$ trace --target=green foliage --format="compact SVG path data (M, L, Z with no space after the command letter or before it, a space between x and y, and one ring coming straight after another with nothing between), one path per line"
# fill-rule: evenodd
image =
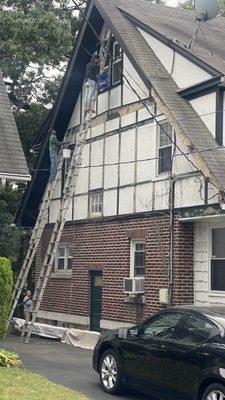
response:
M11 352L9 352L3 349L0 349L0 367L8 367L6 368L13 367L18 367L22 364L19 358L18 354Z
M80 25L80 18L70 6L70 0L1 0L0 5L0 66L8 88L9 95L13 105L20 108L30 104L30 102L39 102L43 104L49 104L49 97L47 91L54 85L59 83L59 76L64 72L66 64L71 55L72 50L77 32ZM85 2L79 0L80 4Z
M6 324L8 317L11 304L12 296L12 292L13 276L11 268L11 263L8 259L4 258L0 258L0 342L4 337L6 329Z

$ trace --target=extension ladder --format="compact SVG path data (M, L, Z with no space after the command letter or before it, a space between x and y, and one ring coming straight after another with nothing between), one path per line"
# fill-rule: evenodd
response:
M87 137L91 122L92 114L91 110L86 117L84 116L81 122L80 130L76 139L76 145L74 150L72 156L67 176L64 187L62 199L60 207L43 262L39 274L34 293L30 315L26 320L22 330L20 341L25 339L25 343L29 343L30 337L32 333L32 329L37 317L38 312L45 290L55 259L56 254L66 220L66 216L72 200L75 191L80 169L82 162L81 158ZM56 179L47 187L41 207L38 218L31 237L28 251L25 259L14 290L14 299L12 308L10 314L8 324L9 325L15 311L20 295L25 283L40 241L46 222L49 207L52 199L52 195L63 164L63 157L59 163L57 171ZM101 59L100 69L103 70L107 57L110 44L111 32L105 25L103 28L103 43L101 46L99 54ZM95 104L97 99L98 89L96 89L92 102Z

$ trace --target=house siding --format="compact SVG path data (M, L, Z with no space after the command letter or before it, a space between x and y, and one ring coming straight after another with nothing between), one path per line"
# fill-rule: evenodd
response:
M67 315L69 321L73 315L75 320L83 320L88 321L89 315L90 283L90 272L94 270L101 270L103 273L102 322L101 326L118 325L122 323L139 323L144 319L164 306L159 303L159 290L168 287L169 224L169 217L164 215L150 217L107 221L98 221L65 226L61 243L74 243L74 252L72 277L68 279L61 279L51 276L48 282L40 309L42 316L47 312L48 316L52 314L57 321L57 313ZM176 217L175 223L174 238L174 304L193 303L193 243L194 233L192 224L181 224ZM144 304L133 302L124 292L123 287L124 277L129 277L130 269L130 244L131 238L146 238L146 266L145 299ZM48 226L44 231L37 255L37 274L38 272L47 247L52 227Z

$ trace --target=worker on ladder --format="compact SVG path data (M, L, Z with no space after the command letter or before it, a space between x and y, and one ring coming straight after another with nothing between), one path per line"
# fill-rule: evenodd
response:
M60 147L62 143L58 139L56 130L52 129L50 130L49 131L50 135L49 144L49 152L51 164L50 169L50 174L49 179L51 182L55 179L57 170L57 166L59 155Z
M84 105L84 114L86 114L89 112L94 112L96 111L92 109L92 102L96 88L97 88L97 75L99 74L100 70L100 65L101 61L100 56L96 54L92 57L91 61L87 64L86 69L85 79L86 81L85 86L86 92L85 90Z

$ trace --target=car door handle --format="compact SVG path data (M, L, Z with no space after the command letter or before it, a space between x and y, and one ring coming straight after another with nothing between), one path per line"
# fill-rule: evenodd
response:
M167 346L165 345L160 345L160 349L163 350L167 350Z

